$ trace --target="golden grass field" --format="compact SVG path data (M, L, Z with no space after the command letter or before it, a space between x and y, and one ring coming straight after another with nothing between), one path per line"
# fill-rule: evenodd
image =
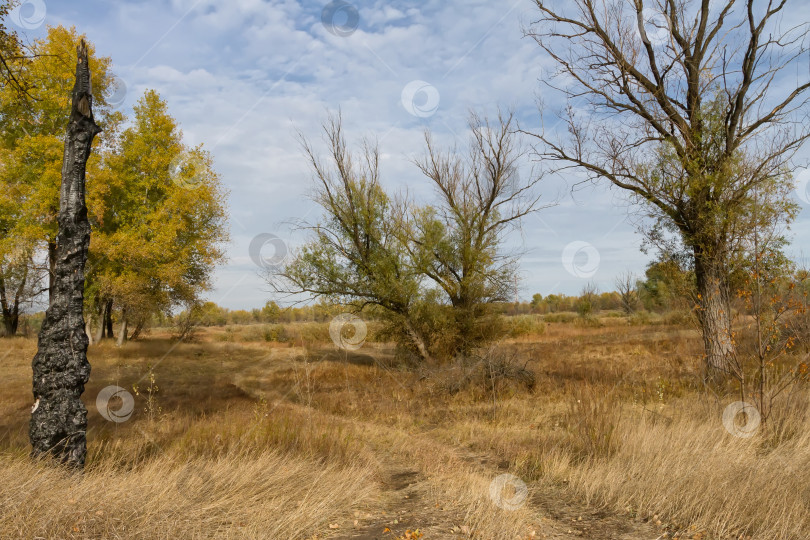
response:
M239 341L249 327L206 329L194 343L176 343L159 331L117 349L111 342L89 347L92 375L84 395L89 420L87 468L83 474L72 474L28 460L27 426L31 405L30 363L36 349L35 339L0 340L0 538L135 538L402 539L406 538L553 539L797 539L810 537L810 439L806 416L807 388L800 388L791 410L779 410L749 438L731 436L721 421L723 410L735 397L707 391L700 381L700 342L694 329L663 325L631 326L622 318L605 318L600 327L548 322L544 332L500 342L488 355L510 359L536 373L531 389L516 380L476 377L469 366L451 365L407 369L395 362L390 345L369 342L355 352L338 351L331 343L287 344ZM96 395L112 383L135 394L133 416L121 423L107 421L96 409ZM528 491L508 482L502 493L497 488L505 473L522 479Z

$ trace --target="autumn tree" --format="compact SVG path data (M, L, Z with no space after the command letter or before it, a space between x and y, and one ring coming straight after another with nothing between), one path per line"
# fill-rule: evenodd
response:
M111 59L94 55L93 44L88 43L96 122L105 130L94 141L94 151L87 164L87 204L94 233L87 275L88 326L95 317L102 336L113 337L114 310L122 327L133 322L136 335L153 313L195 299L210 283L212 268L223 256L220 242L227 238L224 193L210 157L202 148L188 148L165 103L153 92L148 92L136 107L132 125L106 102L118 84L110 71ZM34 54L25 64L22 72L33 85L34 100L26 100L10 88L0 89L0 157L0 210L0 300L6 298L3 312L6 334L17 327L21 309L44 291L49 291L55 257L63 126L67 121L66 98L72 85L71 62L74 45L81 38L74 29L55 27L30 47ZM118 330L119 338L128 335Z
M25 65L33 57L33 53L26 47L17 32L7 26L9 16L19 0L1 0L0 5L0 91L14 92L21 98L32 98L31 92L31 82L24 74Z
M280 272L269 272L267 277L278 292L303 293L350 306L357 311L372 306L380 307L392 322L403 329L412 345L424 359L430 356L425 337L416 330L413 318L413 306L419 294L419 275L408 255L401 229L404 207L386 193L380 184L379 149L371 142L365 141L359 156L349 150L343 130L341 116L330 116L322 127L329 152L328 161L322 160L312 144L301 134L300 141L314 175L315 186L312 199L324 210L324 220L316 224L301 223L301 227L309 231L312 237Z
M20 76L30 83L32 99L8 84L0 89L0 154L2 161L0 168L0 265L0 297L6 297L7 309L2 310L7 334L16 328L19 315L24 305L31 302L41 293L50 290L56 251L57 218L61 175L63 138L70 111L68 98L74 82L75 44L84 38L73 29L49 28L46 38L35 41L30 47L32 55L19 70ZM109 71L110 59L96 57L92 43L86 42L88 54L94 70L90 73L94 96L94 108L97 123L104 128L119 114L112 112L105 98L113 83ZM88 175L92 178L100 161L97 151L88 162ZM95 151L103 144L103 137L94 139ZM91 181L89 188L92 192L94 185ZM44 249L46 255L39 258Z
M540 17L527 31L571 83L557 90L572 101L561 115L566 136L554 130L536 132L538 153L545 162L558 164L557 170L574 168L592 180L603 180L625 191L655 219L664 222L689 252L696 277L698 314L703 337L707 373L727 372L734 349L728 277L750 243L751 230L765 222L789 221L794 210L786 197L791 187L790 173L793 155L809 135L805 106L810 85L799 66L806 58L807 24L791 22L789 8L799 6L786 0L733 0L729 2L657 0L608 1L576 0L563 4L535 0ZM756 199L760 212L751 212Z
M95 232L91 246L90 303L100 311L99 324L106 334L113 308L117 310L120 326L118 333L119 344L127 339L130 322L134 325L133 334L137 336L153 315L183 305L193 304L210 285L213 270L224 257L223 244L228 238L225 193L210 156L201 147L189 148L183 143L181 131L157 92L149 90L135 104L132 122L112 144L99 167L96 190L90 208L90 216Z
M632 314L636 309L638 301L638 286L636 276L631 272L627 271L622 273L614 279L614 284L619 295L622 309L628 315Z

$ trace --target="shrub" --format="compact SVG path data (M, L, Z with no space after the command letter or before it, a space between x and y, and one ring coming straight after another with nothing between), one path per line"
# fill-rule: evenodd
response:
M550 323L571 323L577 319L577 314L572 312L563 312L557 313L547 314L543 316L544 321Z
M509 336L514 338L517 337L529 335L539 335L544 333L546 327L542 317L535 315L520 315L509 318Z
M485 393L493 397L505 391L518 389L533 390L536 383L536 377L534 372L526 367L528 360L520 362L518 353L498 346L492 346L477 350L468 358L459 358L443 372L438 384L440 388L452 395L466 389L471 389L476 393Z
M663 315L663 323L670 325L687 326L693 324L695 321L693 313L687 310L674 310Z

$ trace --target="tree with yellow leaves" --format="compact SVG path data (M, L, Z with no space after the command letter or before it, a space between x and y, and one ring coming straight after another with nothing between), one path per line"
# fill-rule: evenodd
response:
M119 344L126 340L128 323L134 322L136 335L155 312L166 312L178 305L192 303L209 287L212 271L224 256L221 244L228 238L224 191L209 154L199 148L187 148L182 141L182 134L158 93L150 90L143 95L135 107L132 125L123 130L113 150L104 157L99 177L98 196L90 210L94 231L91 246L90 296L95 298L97 305L105 307L112 301L119 315L121 329L118 334Z
M186 148L180 130L157 93L149 90L136 106L131 126L121 112L115 111L109 102L118 82L111 72L111 59L97 56L92 43L87 42L94 97L93 110L102 133L96 138L87 168L87 204L92 230L85 299L105 337L112 337L113 311L123 326L133 321L138 331L153 313L193 301L209 286L212 269L224 258L221 243L227 239L225 195L209 154L199 148ZM33 54L19 70L31 86L35 100L29 100L7 85L0 88L0 296L5 335L15 334L22 307L50 288L48 278L55 251L64 130L70 109L68 99L72 87L75 44L85 37L72 28L49 28L47 37L32 44Z

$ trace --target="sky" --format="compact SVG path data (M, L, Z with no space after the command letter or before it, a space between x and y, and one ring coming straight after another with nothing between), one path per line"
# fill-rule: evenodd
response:
M441 145L465 147L468 139L467 122L470 111L492 116L501 108L514 110L522 127L532 129L541 126L538 99L552 107L561 106L560 96L542 84L554 66L522 29L537 15L532 0L322 1L262 0L82 0L25 0L11 21L18 31L32 38L43 35L48 25L74 26L96 45L97 54L112 57L113 71L125 87L119 96L127 113L146 89L156 89L168 103L170 112L179 122L188 145L202 144L211 153L229 196L231 242L227 246L228 261L218 269L208 299L231 309L251 309L279 299L263 281L249 246L263 245L262 258L281 258L304 240L290 224L297 220L318 221L318 207L310 200L312 176L295 135L299 131L318 145L321 141L320 126L329 112L340 110L350 142L359 143L364 137L379 141L383 184L392 191L403 190L430 201L432 187L411 162L424 153L423 131L429 129ZM641 276L651 256L640 252L639 214L620 193L603 185L576 186L576 176L545 178L540 184L541 202L553 205L527 217L508 239L508 248L523 251L517 297L526 301L534 294L578 294L590 280L603 291L612 290L615 277L626 270ZM798 171L795 196L803 209L792 228L791 254L801 259L810 245L810 170ZM533 173L533 162L528 155L521 167L521 178Z

